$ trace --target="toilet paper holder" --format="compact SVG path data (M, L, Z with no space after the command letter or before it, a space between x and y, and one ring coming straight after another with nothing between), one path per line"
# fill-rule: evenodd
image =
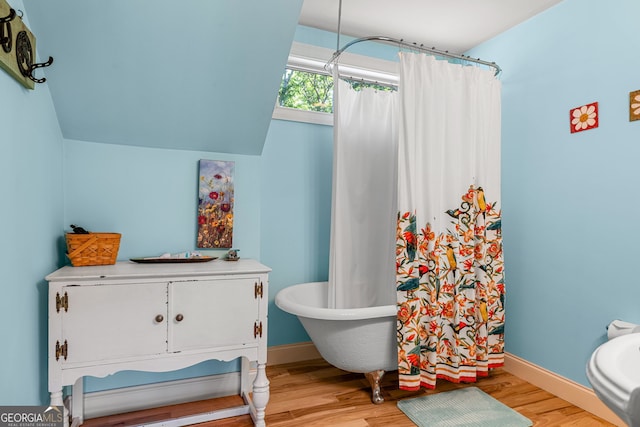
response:
M609 323L606 328L607 332L607 338L610 339L616 338L616 337L633 333L640 333L640 325L616 319Z

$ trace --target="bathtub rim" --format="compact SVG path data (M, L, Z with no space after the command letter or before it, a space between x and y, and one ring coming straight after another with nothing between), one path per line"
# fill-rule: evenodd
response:
M397 306L393 304L381 306L347 309L334 309L304 305L292 301L291 296L294 292L299 291L301 287L323 286L328 284L327 280L317 282L309 282L292 285L282 289L278 292L275 299L275 303L277 307L286 312L294 315L313 319L330 320L358 320L397 316Z

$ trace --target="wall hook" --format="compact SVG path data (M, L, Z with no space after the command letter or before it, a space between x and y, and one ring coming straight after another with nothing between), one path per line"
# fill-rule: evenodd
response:
M39 79L34 77L33 75L33 71L38 68L41 68L50 66L53 62L53 59L50 55L48 59L46 62L42 63L36 63L31 65L29 70L29 74L27 76L28 78L37 83L43 83L47 80L44 77Z
M0 18L0 44L5 52L8 53L12 50L12 35L11 26L10 22L15 18L16 14L15 10L12 7L8 16Z
M0 18L0 23L7 23L11 21L15 18L16 14L16 11L12 8L11 8L8 16Z
M53 58L49 57L48 61L44 63L33 63L33 50L28 36L25 31L20 31L17 36L16 41L16 57L20 71L23 76L28 78L36 83L43 83L47 80L44 78L38 79L33 76L33 72L35 69L49 66L53 63Z

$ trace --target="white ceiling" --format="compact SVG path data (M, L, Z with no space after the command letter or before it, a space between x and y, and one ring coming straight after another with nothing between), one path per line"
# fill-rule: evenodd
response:
M386 36L458 53L463 53L485 41L545 10L557 4L562 0L370 0L342 0L340 33L354 37L375 36ZM304 0L299 22L300 24L337 33L340 0Z

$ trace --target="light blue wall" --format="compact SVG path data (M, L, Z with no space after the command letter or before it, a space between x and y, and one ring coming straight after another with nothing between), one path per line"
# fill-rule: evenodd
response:
M64 140L65 225L80 224L91 231L122 232L120 249L118 259L126 260L132 257L153 256L167 252L196 251L198 187L198 163L200 159L234 161L235 206L233 246L241 249L240 255L244 257L260 258L260 157L254 156L148 148ZM225 249L209 252L215 255L225 254Z
M62 138L47 85L36 85L35 90L27 90L4 71L0 70L0 172L0 224L2 231L0 254L2 305L0 312L0 341L4 344L0 356L0 405L36 404L46 399L47 381L47 287L43 277L57 267L58 261L57 245L61 230L63 210L62 161ZM22 8L21 2L12 2L15 8Z
M261 260L273 269L270 275L269 336L269 345L278 345L310 340L296 318L278 309L273 302L278 291L292 284L327 280L328 268L331 204L333 127L286 121L272 120L262 157L262 189L261 200L262 216Z
M637 36L640 2L629 0L606 2L594 0L566 0L556 6L478 47L471 55L495 61L503 68L502 137L502 186L504 246L507 288L506 351L586 386L585 365L593 350L605 340L605 326L615 318L640 323L640 286L635 278L638 230L635 218L640 205L636 190L640 179L640 121L628 122L629 91L640 90L640 40ZM569 134L569 110L594 101L599 102L600 121L598 129Z

